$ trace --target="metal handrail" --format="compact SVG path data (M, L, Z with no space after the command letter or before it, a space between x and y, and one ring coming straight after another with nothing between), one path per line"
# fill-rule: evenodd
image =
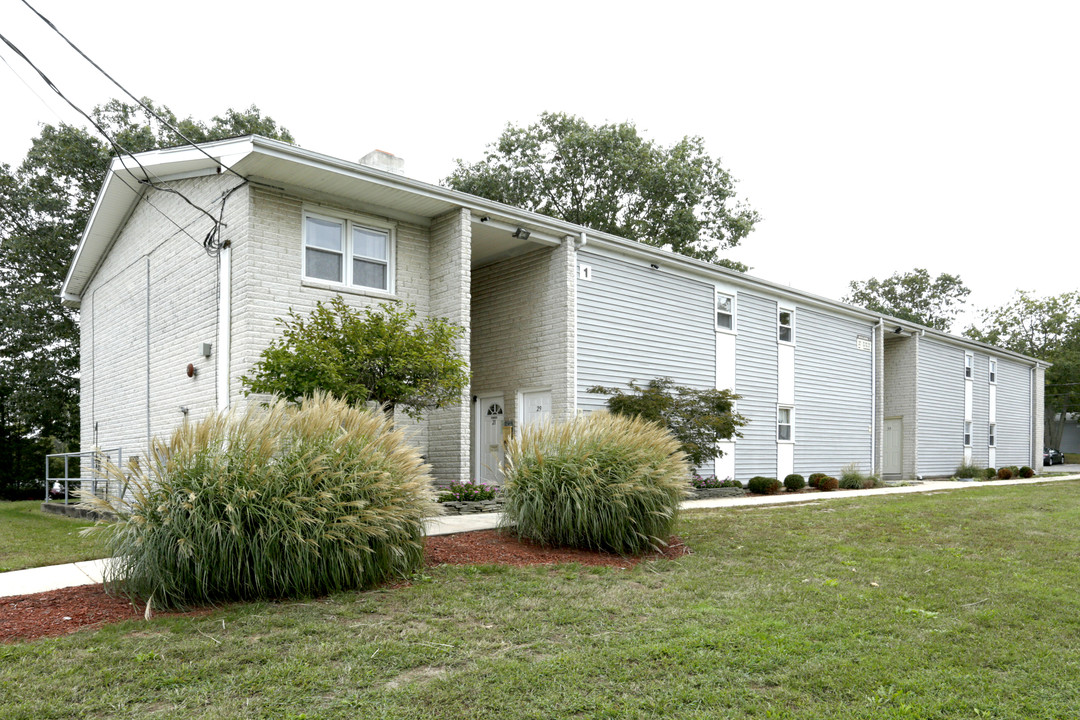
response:
M88 480L90 484L90 491L95 495L100 496L99 487L103 482L105 495L109 494L109 477L102 469L115 457L114 465L122 468L122 448L114 448L107 450L95 450L80 452L46 454L45 491L45 502L50 502L53 484L63 482L64 496L63 500L65 505L70 503L70 483L74 481L80 483L80 489L84 480ZM71 467L70 460L74 459L91 458L89 479L82 477L80 464L80 477L70 477ZM64 477L55 477L51 475L51 461L57 458L62 458L64 462ZM126 481L121 489L121 498L126 491Z

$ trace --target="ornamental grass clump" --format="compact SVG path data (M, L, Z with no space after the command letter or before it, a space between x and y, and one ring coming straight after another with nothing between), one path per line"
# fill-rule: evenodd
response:
M293 406L281 400L237 414L214 414L196 423L185 423L167 441L153 440L150 466L109 469L118 480L127 475L129 491L127 498L84 498L87 505L114 513L118 520L92 529L105 533L108 552L119 559L106 572L108 588L148 600L155 607L179 607L220 601L312 596L375 585L392 576L406 575L422 565L425 518L441 512L433 497L429 472L418 452L381 412L355 408L322 394Z
M664 428L639 418L599 412L564 423L545 423L526 429L508 448L505 466L503 525L517 535L547 545L603 550L624 554L638 554L665 546L673 528L680 502L690 494L690 469L678 441Z

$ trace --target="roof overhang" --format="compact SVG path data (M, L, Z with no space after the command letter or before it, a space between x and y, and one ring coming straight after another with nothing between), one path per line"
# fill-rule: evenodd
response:
M1050 366L1046 361L944 332L775 283L666 250L529 211L316 152L259 136L248 136L137 154L138 161L113 159L60 292L63 303L77 305L84 290L118 234L145 193L150 178L156 182L231 172L258 183L301 194L340 198L355 205L359 197L362 205L385 216L422 224L454 210L467 209L483 243L491 241L486 234L494 228L529 230L529 242L547 246L580 239L622 253L677 267L688 272L754 290L766 290L775 295L891 327L901 326L907 332L934 336L952 344L981 348L1003 357L1012 357L1033 365Z

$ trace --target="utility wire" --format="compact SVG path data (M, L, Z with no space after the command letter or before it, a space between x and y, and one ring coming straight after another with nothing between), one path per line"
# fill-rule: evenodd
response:
M22 2L55 32L74 50L147 112L187 143L196 149L220 167L224 167L220 161L209 154L201 147L187 137L176 127L151 108L145 104L110 75L87 55L58 29L55 24L43 15L26 0ZM248 180L230 167L224 168L242 180Z
M209 249L217 247L216 238L220 237L221 221L210 212L195 203L180 191L154 182L150 177L156 177L145 168L136 156L118 143L88 114L68 98L43 71L39 68L16 46L4 35L0 33L0 39L29 65L33 68L47 85L70 106L83 117L106 139L116 154L117 158L129 174L135 175L124 160L124 155L130 157L144 174L145 179L139 180L139 184L145 184L160 191L176 194L192 207L207 216L214 225L202 244ZM121 175L115 173L135 194L139 193ZM179 226L175 221L169 218L173 224ZM169 216L154 206L167 217Z

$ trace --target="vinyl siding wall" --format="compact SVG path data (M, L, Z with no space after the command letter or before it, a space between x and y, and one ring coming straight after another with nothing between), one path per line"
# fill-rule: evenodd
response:
M872 351L857 349L857 337L873 338L873 326L811 309L800 308L797 313L795 364L795 472L806 475L817 471L838 476L843 466L854 461L862 472L870 472L872 464L872 365L874 356Z
M713 313L714 293L712 285L652 268L644 261L619 259L582 250L578 255L578 263L591 267L591 280L577 280L577 378L578 408L587 411L606 409L606 396L587 392L592 386L625 387L630 379L643 384L656 377L671 377L676 384L703 389L714 387L716 374L715 334ZM712 473L712 464L698 469L705 474Z
M1017 362L1002 358L998 362L996 419L997 417L996 460L998 466L1015 465L1020 466L1030 464L1031 403L1030 368Z
M918 403L918 439L918 474L931 476L952 474L963 460L964 401L965 395L964 352L961 348L941 343L929 337L921 337L919 343L918 376L919 380Z
M972 447L972 461L984 468L989 462L989 357L976 353L974 357L973 380Z
M777 418L776 407L778 394L777 323L777 304L774 300L740 291L737 298L736 391L741 397L737 406L738 412L750 422L742 429L743 437L737 440L735 455L736 478L743 481L757 475L775 477L777 466ZM796 428L801 427L801 417L796 407ZM796 340L801 341L801 328L796 326Z

